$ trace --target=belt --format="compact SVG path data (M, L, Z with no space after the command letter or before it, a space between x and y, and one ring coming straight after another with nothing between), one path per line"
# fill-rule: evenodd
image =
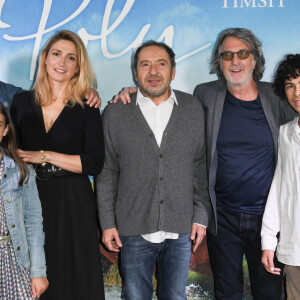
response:
M11 236L10 235L2 236L0 234L0 244L1 244L11 241Z
M33 165L34 167L36 178L43 181L44 180L46 180L52 177L58 177L68 175L74 175L75 173L70 172L60 168L52 164L48 163L44 164L46 165L39 164L35 164Z

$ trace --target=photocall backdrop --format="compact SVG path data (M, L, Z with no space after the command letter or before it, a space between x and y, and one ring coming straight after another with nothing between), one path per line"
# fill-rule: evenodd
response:
M58 30L67 29L78 33L84 41L97 77L103 108L106 104L122 87L133 85L133 79L131 69L131 58L134 48L142 42L151 39L165 42L172 47L176 54L177 72L171 87L191 93L197 84L217 79L215 75L210 75L208 65L214 41L221 30L230 27L245 27L253 31L263 43L263 49L266 60L266 69L263 80L270 81L275 67L285 54L300 52L300 26L299 22L300 0L143 0L0 0L0 80L28 89L31 87L36 69L39 53L46 41ZM213 286L205 242L192 258L187 288L188 299L211 299L213 295ZM118 273L116 255L107 252L101 247L107 296L107 300L120 299L121 283ZM248 275L245 267L245 300L250 295Z

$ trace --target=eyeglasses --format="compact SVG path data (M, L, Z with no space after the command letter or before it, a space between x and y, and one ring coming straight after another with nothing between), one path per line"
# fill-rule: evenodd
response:
M230 61L234 58L234 54L237 54L238 58L242 60L247 59L252 51L250 50L243 49L236 52L228 51L227 51L220 53L220 57L222 57L222 59L226 61Z

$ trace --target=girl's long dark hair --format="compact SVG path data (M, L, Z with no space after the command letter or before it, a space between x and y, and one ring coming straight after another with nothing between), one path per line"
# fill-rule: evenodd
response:
M15 132L11 118L6 109L2 103L0 103L0 112L4 117L5 122L5 126L8 126L8 131L6 135L7 136L3 136L0 146L2 147L5 154L12 158L19 166L20 168L20 174L19 185L22 186L26 177L28 181L29 171L29 170L27 166L22 160L19 156L17 152L17 147L16 143Z

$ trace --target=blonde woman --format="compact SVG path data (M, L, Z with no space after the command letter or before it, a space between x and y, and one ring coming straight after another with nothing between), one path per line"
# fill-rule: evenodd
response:
M90 64L87 52L81 40L75 33L63 30L53 36L42 51L36 80L32 92L23 92L15 97L11 110L12 117L15 125L18 145L20 149L19 154L24 161L33 164L35 169L39 194L42 205L45 235L45 248L47 267L47 276L49 280L49 288L41 298L49 300L61 300L104 299L101 265L98 243L95 198L88 176L100 173L103 165L104 153L102 128L99 110L90 107L85 103L84 96L91 86L96 87L96 79Z

